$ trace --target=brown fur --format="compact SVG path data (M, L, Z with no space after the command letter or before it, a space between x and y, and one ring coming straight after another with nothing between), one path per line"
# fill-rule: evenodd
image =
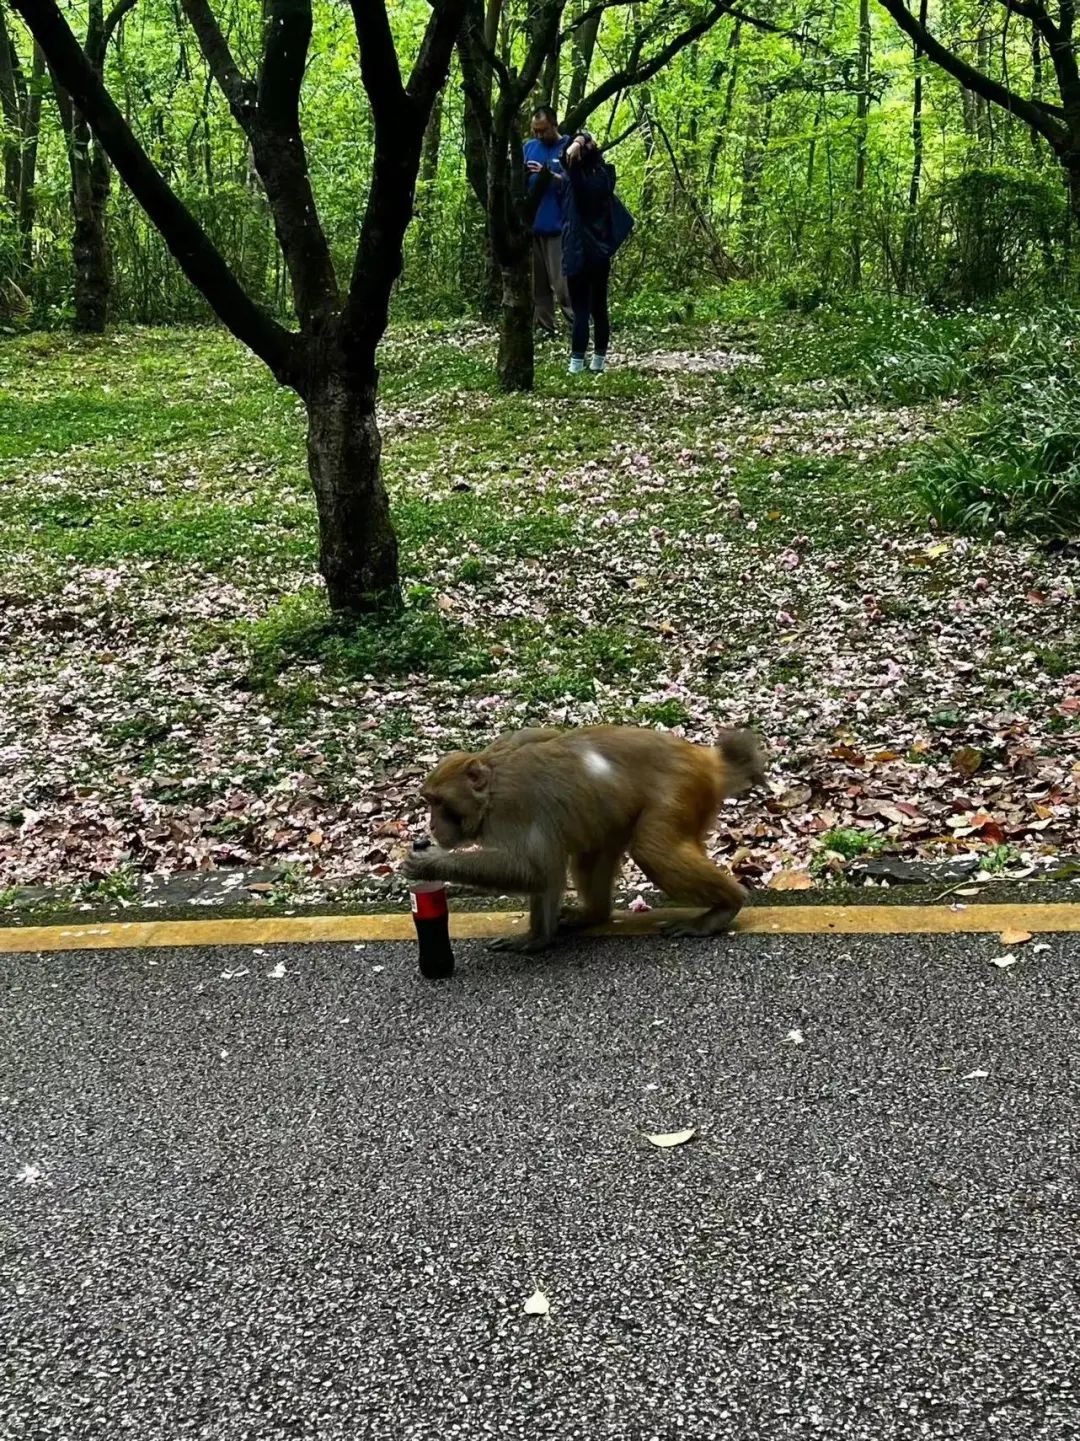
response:
M632 727L588 727L565 731L532 729L504 736L480 753L456 752L445 758L427 778L423 790L437 847L410 855L402 869L411 878L460 882L492 890L529 893L532 898L530 932L517 946L539 950L554 938L569 863L581 909L562 920L565 928L600 924L610 916L614 883L628 852L653 883L674 900L706 907L703 915L678 931L709 935L728 928L745 900L741 885L708 859L704 846L722 801L762 781L763 758L759 740L748 731L724 732L715 748L693 744L667 733Z

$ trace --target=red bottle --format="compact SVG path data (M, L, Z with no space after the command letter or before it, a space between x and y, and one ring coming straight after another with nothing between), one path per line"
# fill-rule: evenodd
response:
M412 881L410 885L412 914L417 933L419 950L419 968L422 975L429 979L446 979L454 974L454 956L449 936L447 892L444 882ZM416 842L413 849L425 849L429 842Z

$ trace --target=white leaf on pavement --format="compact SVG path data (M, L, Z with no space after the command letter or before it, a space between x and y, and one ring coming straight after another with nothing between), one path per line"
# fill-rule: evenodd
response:
M696 1126L681 1131L670 1133L647 1134L646 1138L650 1143L659 1148L669 1148L679 1146L691 1140L696 1133Z
M805 1039L802 1031L797 1028L793 1028L788 1032L784 1038L785 1041L790 1042L796 1045L804 1045Z
M279 962L275 967L266 973L268 978L277 979L283 978L286 974L286 967L283 962Z
M548 1315L550 1310L548 1299L540 1290L536 1290L525 1302L523 1308L526 1315Z
M15 1183L30 1186L40 1184L44 1178L39 1167L33 1164L24 1164L16 1174Z
M1010 952L990 959L990 964L1001 969L1006 969L1016 964L1018 960L1015 954Z
M966 1080L975 1079L980 1079L987 1078L989 1074L988 1071L981 1069L976 1069L962 1077Z

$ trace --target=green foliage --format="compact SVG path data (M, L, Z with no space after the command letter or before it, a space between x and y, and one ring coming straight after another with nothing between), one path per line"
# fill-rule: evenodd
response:
M1077 313L1063 307L1052 316L1032 315L986 362L984 373L999 376L993 390L972 411L961 413L953 427L922 451L917 460L917 486L925 509L943 528L981 534L999 531L1037 536L1073 536L1080 532L1080 360L1076 340Z
M636 716L640 723L673 728L684 725L690 720L690 712L684 703L676 698L670 698L663 701L642 703L637 707Z
M924 200L920 222L930 241L922 261L929 293L941 299L983 303L1008 292L1031 287L1053 274L1065 237L1067 212L1065 192L1057 176L1023 171L1012 167L974 166L942 181Z
M639 222L616 267L613 293L617 314L626 323L655 326L732 319L740 287L751 286L775 308L800 316L853 291L907 291L948 305L1066 285L1065 193L1059 164L1018 118L974 100L924 58L921 168L912 202L915 62L910 41L884 16L874 22L868 75L858 66L858 6L776 10L769 33L727 16L650 80L646 112L638 90L623 88L588 119L600 138L614 142L619 188ZM284 318L291 316L290 288L263 188L251 171L247 147L178 7L148 0L119 27L106 59L108 87L138 136L256 300ZM416 189L416 219L406 237L404 270L392 301L398 319L447 320L477 314L491 290L481 214L467 178L465 104L457 68L445 87ZM315 0L313 37L301 106L315 198L339 275L346 278L371 176L373 123L360 81L352 19L336 0ZM70 176L56 109L47 93L43 104L30 266L21 237L6 210L0 224L0 329L65 325L72 315ZM126 189L114 179L108 206L116 320L131 323L203 323L209 307L182 278L164 243ZM993 31L969 0L932 18L936 35L963 53L977 45L979 67L1025 95L1036 89L1029 26ZM670 36L686 8L644 0L607 11L591 62L589 89L626 61L640 37ZM258 5L226 6L230 45L251 73L261 42ZM414 55L428 10L421 0L403 0L389 9L404 63ZM525 0L506 0L503 33L517 63L530 24ZM564 108L575 67L564 44L555 102ZM12 32L24 75L30 66L29 37L13 16ZM1050 61L1044 54L1039 82L1047 102L1056 103ZM869 99L865 128L856 119L860 94ZM75 29L85 26L85 6L73 7ZM866 165L859 170L856 152L864 135Z
M282 699L283 675L300 667L313 679L319 675L360 678L424 673L460 679L475 679L492 668L491 650L479 645L461 626L432 608L430 591L417 586L400 615L360 622L343 622L330 617L323 592L313 590L286 597L259 619L239 624L234 635L246 652L249 682L256 688ZM295 704L295 691L284 695L285 702ZM312 699L310 691L302 698L305 705Z
M1040 536L1080 534L1080 388L1048 383L1019 400L989 401L932 446L917 471L920 491L925 508L943 528L979 534L1001 531Z
M849 860L862 855L871 855L879 853L885 846L884 838L872 833L848 827L840 827L825 832L820 839L824 849L840 855Z
M133 865L126 863L96 880L79 888L78 897L80 901L103 904L129 904L135 901L139 895L138 875Z
M509 652L522 696L532 704L550 705L569 700L593 700L598 696L598 686L637 673L654 674L659 661L659 645L650 637L631 628L617 625L583 627L575 617L556 615L542 624L521 620L509 628L504 643Z
M994 846L981 857L981 865L983 870L991 874L999 874L1018 862L1021 858L1021 853L1016 846L1008 843Z

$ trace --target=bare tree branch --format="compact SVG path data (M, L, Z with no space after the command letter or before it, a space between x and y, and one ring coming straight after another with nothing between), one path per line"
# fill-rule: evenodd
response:
M384 124L397 122L404 108L405 92L386 7L385 0L350 0L359 48L362 81L372 107L376 130Z
M391 292L402 268L402 242L413 212L413 202L424 132L436 93L445 82L455 41L463 23L467 0L434 0L408 92L403 88L383 0L351 0L361 47L361 74L375 117L375 145L371 182L340 331L348 355L361 358L371 355L387 324Z
M675 36L644 62L640 58L640 44L636 45L630 61L625 67L615 72L598 85L565 120L567 130L578 130L587 118L602 104L623 89L644 83L663 68L672 58L707 32L726 14L730 13L730 0L715 0L699 19Z
M1056 122L1056 116L1064 114L1060 109L1026 99L969 64L934 37L928 28L921 25L901 0L881 0L882 4L902 30L941 68L958 80L965 87L1016 115L1044 136L1056 150L1066 142L1067 134L1065 126Z
M433 12L406 87L406 92L410 100L423 111L423 125L427 124L427 118L437 94L445 82L454 45L462 26L464 0L457 4L444 4Z
M249 112L256 99L256 87L253 82L245 78L233 57L227 41L219 26L207 0L180 0L184 12L195 33L200 49L211 73L222 91L233 115L244 131L248 134L250 122Z
M601 17L611 9L621 6L635 4L638 0L603 0L603 2L592 6L575 17L560 33L558 37L560 45L572 37L577 30L588 24L593 20Z
M1051 41L1058 35L1058 29L1044 6L1037 0L997 0L1008 12L1017 14L1031 21L1045 38Z
M103 50L107 49L113 34L123 19L135 6L138 0L118 0L105 20L103 26Z
M215 246L153 165L93 69L54 0L10 0L43 50L57 79L86 118L116 168L163 237L187 278L204 296L228 328L267 364L281 383L295 384L299 354L298 338L279 325L248 296Z
M301 324L334 311L339 303L339 292L328 243L320 222L310 181L299 119L299 99L312 28L311 0L267 0L264 51L257 85L243 76L207 0L180 0L208 66L226 98L232 114L250 142L255 167L263 183L291 281L294 299Z

